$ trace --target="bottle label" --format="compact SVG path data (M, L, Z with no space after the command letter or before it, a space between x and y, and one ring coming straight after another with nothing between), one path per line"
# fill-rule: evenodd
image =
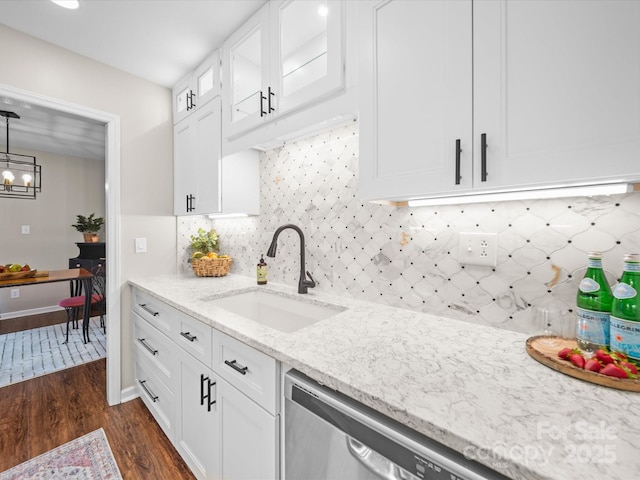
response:
M258 266L257 269L257 281L260 282L266 282L267 280L267 267L265 266Z
M594 344L605 346L609 344L610 324L610 315L606 312L600 312L577 308L577 318L576 335L577 339Z
M629 263L625 263L624 266L623 270L625 271L632 272L640 272L640 263L630 262Z
M600 286L598 282L591 278L586 277L588 278L583 278L580 283L579 286L580 291L584 292L585 293L591 293L596 292L600 290Z
M626 299L630 299L636 297L637 293L635 289L629 285L624 283L618 283L615 287L612 293L615 298L622 300Z
M597 268L601 269L602 267L602 261L601 259L591 258L589 259L588 260L588 267L591 268Z
M610 327L611 339L610 346L612 350L618 350L624 352L631 358L636 360L640 360L640 322L626 320L611 316L610 319Z

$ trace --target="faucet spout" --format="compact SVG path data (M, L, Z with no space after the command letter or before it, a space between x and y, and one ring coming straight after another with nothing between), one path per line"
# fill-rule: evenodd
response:
M285 224L277 228L267 251L267 256L273 258L276 256L277 242L278 237L281 232L286 229L292 229L297 232L300 238L300 276L298 284L298 294L304 294L308 293L308 288L314 288L316 285L314 279L308 271L305 271L305 239L302 230L297 226L293 224Z

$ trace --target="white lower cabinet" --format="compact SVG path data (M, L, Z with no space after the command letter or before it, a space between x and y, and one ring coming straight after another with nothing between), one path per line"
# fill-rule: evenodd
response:
M177 449L196 477L200 479L213 479L220 478L220 431L219 408L217 397L219 382L211 370L185 352L180 352L179 363L180 367L180 386L177 392L177 410L176 429L174 442Z
M279 478L278 460L279 416L272 415L224 380L220 380L217 399L220 417L221 446L222 458L222 473L220 478L232 480L274 480Z
M134 350L136 383L141 398L194 474L199 479L252 480L275 480L279 478L280 418L280 364L272 358L147 295L134 290L135 305L132 314L134 326ZM140 304L152 304L149 310L141 309Z

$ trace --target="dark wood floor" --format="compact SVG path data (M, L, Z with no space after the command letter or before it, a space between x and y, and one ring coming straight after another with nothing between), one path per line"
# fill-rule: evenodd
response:
M66 323L66 312L62 310L40 314L32 315L9 319L3 319L0 323L0 334L5 334L32 329L53 325L61 323Z
M20 383L0 388L0 472L10 468L60 445L99 428L103 428L119 468L124 479L191 479L195 478L139 398L110 408L106 401L106 360L103 359Z

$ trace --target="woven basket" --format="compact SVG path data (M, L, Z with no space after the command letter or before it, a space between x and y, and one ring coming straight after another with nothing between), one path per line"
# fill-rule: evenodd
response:
M232 262L232 258L216 258L212 259L206 258L200 258L191 260L193 270L196 276L203 277L219 277L227 275Z

